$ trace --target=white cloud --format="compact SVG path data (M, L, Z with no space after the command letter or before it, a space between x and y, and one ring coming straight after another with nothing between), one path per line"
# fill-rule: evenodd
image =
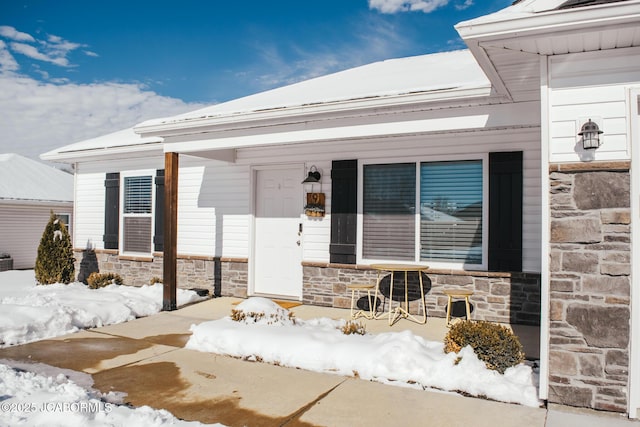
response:
M48 62L64 67L68 67L69 63L68 59L62 56L57 55L53 56L45 54L37 50L34 46L23 43L13 42L10 45L12 51L40 61Z
M6 72L17 71L19 68L19 64L11 54L7 48L6 43L0 39L0 72Z
M11 40L9 47L13 52L24 55L32 59L49 63L63 67L68 67L72 66L67 56L75 50L87 46L83 44L72 42L55 35L48 35L46 40L38 40L26 33L20 32L13 27L7 26L0 26L0 36L4 37ZM85 50L85 54L89 56L98 56L97 54Z
M462 3L456 4L455 7L458 10L464 10L474 5L474 0L464 0L464 2Z
M450 0L369 0L369 8L380 11L381 13L390 14L401 12L412 12L416 11L428 13L438 8L448 4Z
M8 26L0 26L0 36L16 41L35 42L35 39L29 34L17 31L14 27Z
M3 152L15 152L36 159L42 153L71 143L121 130L147 119L173 115L200 108L205 105L199 104L188 104L178 99L161 96L136 84L99 83L86 85L76 84L59 85L40 82L28 77L9 73L0 74L0 147Z
M235 77L248 80L254 78L253 84L257 84L259 90L268 89L294 83L380 60L398 56L400 52L409 48L412 42L405 38L397 28L386 20L374 16L360 21L354 25L354 40L338 45L334 43L326 45L317 45L310 48L304 48L293 43L289 46L284 47L262 41L255 46L259 56L263 61L256 67L260 71L251 72L245 69ZM298 59L285 59L282 48L287 48L294 54L287 55Z
M15 152L37 160L40 154L65 145L130 127L144 120L178 114L204 107L202 104L189 104L179 99L161 96L142 85L110 82L87 84L74 84L66 77L52 77L48 71L40 66L45 63L67 68L74 66L68 57L71 52L88 47L83 44L69 41L59 36L49 35L44 39L37 39L10 26L0 26L0 42L0 152ZM38 61L29 65L36 78L27 76L19 73L20 65L16 58L16 53ZM97 58L97 53L83 49L83 54Z

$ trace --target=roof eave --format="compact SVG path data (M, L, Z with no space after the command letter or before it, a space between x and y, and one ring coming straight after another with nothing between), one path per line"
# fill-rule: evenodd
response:
M153 142L149 143L126 145L114 147L103 147L92 149L87 149L50 152L39 155L42 160L72 164L78 161L108 160L111 159L122 159L130 157L130 155L135 153L158 154L162 154L163 150L163 142Z
M313 118L314 116L329 115L333 118L345 118L372 109L382 109L407 108L428 103L445 102L453 103L482 98L486 98L492 96L492 86L488 83L483 85L442 89L432 91L338 101L241 112L159 123L154 121L139 124L133 129L136 133L146 136L162 136L198 132L205 128L210 129L222 127L226 129L239 129L251 126L257 122L263 122L272 121L281 124L285 121L298 121L304 118Z
M577 30L606 25L618 25L633 22L637 22L640 17L640 0L632 0L627 2L609 3L581 8L557 10L517 15L502 14L492 21L472 20L459 23L454 27L465 41L480 39L485 40L497 39L509 37L520 37L539 34L547 34L553 31Z

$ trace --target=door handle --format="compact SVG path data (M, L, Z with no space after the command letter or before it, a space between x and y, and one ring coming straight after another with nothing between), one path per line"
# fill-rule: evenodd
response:
M301 245L301 241L299 240L295 243L299 246Z

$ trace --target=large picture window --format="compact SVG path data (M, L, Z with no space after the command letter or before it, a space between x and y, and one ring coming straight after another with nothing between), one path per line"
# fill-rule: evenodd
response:
M419 261L435 263L451 263L479 266L483 264L483 187L483 160L472 160L383 164L364 164L363 169L363 214L362 257L371 260Z
M123 239L123 251L137 253L151 253L152 235L152 200L153 196L152 175L145 175L143 176L125 176L123 180L123 227L122 231Z

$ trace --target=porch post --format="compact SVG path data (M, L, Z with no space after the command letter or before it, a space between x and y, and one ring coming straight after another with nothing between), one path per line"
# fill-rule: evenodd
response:
M173 153L169 152L165 154L165 173L164 225L163 270L163 311L169 311L176 310L177 306L177 227L178 173L178 153Z

